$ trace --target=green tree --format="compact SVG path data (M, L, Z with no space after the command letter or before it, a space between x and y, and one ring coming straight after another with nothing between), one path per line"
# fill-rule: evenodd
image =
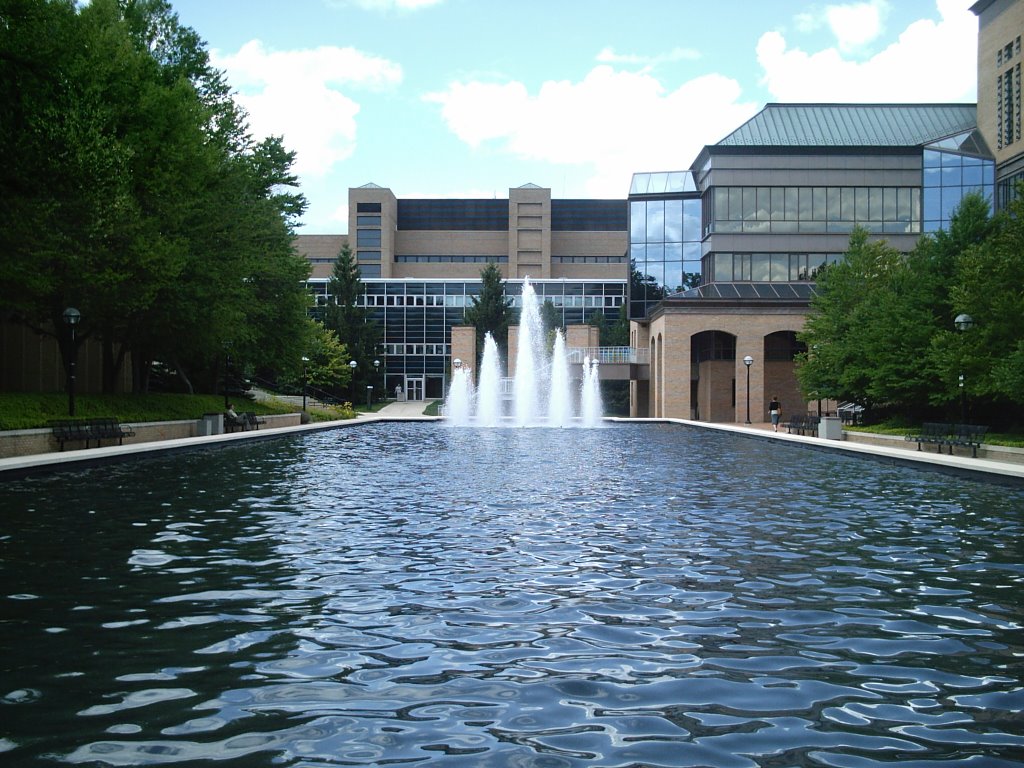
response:
M370 316L368 311L360 305L363 289L358 266L350 247L347 243L341 248L328 285L330 298L324 313L324 326L335 332L357 365L354 374L354 386L360 391L367 385L378 386L377 371L372 361L380 356L381 328Z
M481 272L481 293L473 298L471 306L467 307L464 313L464 322L474 326L476 330L477 354L478 360L482 356L485 334L490 331L503 355L507 353L507 335L511 314L511 302L505 297L503 280L499 267L494 263L488 263Z

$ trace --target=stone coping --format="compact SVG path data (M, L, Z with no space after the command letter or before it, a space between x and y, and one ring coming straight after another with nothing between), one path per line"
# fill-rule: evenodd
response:
M440 417L402 414L394 415L379 412L374 414L361 414L354 420L322 422L217 435L180 438L113 446L20 456L0 459L0 481L28 475L68 470L171 452L209 448L246 441L271 439L309 432L357 427L370 423L442 421ZM614 423L672 423L690 427L739 434L758 439L771 440L813 449L835 451L921 468L926 468L983 479L1024 482L1024 463L918 451L901 438L890 436L891 446L793 435L765 430L764 425L754 426L709 423L680 419L637 419L610 417L604 420ZM1024 454L1020 449L1007 449L1016 457ZM845 436L862 433L844 433Z

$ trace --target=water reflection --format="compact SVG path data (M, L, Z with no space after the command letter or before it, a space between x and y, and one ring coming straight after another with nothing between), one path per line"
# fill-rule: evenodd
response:
M216 759L247 765L368 765L405 762L461 766L792 765L869 766L886 763L1011 766L1023 751L1020 621L1022 492L853 459L673 427L627 427L599 430L448 430L420 424L373 426L10 484L0 502L3 610L0 748L4 764L34 764L45 757L103 765L179 764Z

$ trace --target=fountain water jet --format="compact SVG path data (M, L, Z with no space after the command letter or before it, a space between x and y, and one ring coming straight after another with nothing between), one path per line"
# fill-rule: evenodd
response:
M576 424L587 427L598 427L602 419L597 361L585 360L582 385L579 390L580 420L574 422L573 397L565 337L561 331L556 332L552 354L547 355L538 297L527 277L523 283L522 303L515 374L512 382L510 412L504 413L501 366L497 344L489 332L485 336L477 391L473 391L471 370L464 366L454 371L445 410L447 419L455 426L500 426L504 417L510 417L510 423L520 427L547 426L564 427Z

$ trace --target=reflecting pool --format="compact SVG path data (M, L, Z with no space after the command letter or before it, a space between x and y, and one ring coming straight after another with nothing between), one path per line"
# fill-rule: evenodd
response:
M707 766L1008 766L1024 764L1022 604L1024 600L1024 490L679 426L622 425L596 430L451 429L433 424L389 424L337 430L13 482L0 487L0 765L170 765Z

